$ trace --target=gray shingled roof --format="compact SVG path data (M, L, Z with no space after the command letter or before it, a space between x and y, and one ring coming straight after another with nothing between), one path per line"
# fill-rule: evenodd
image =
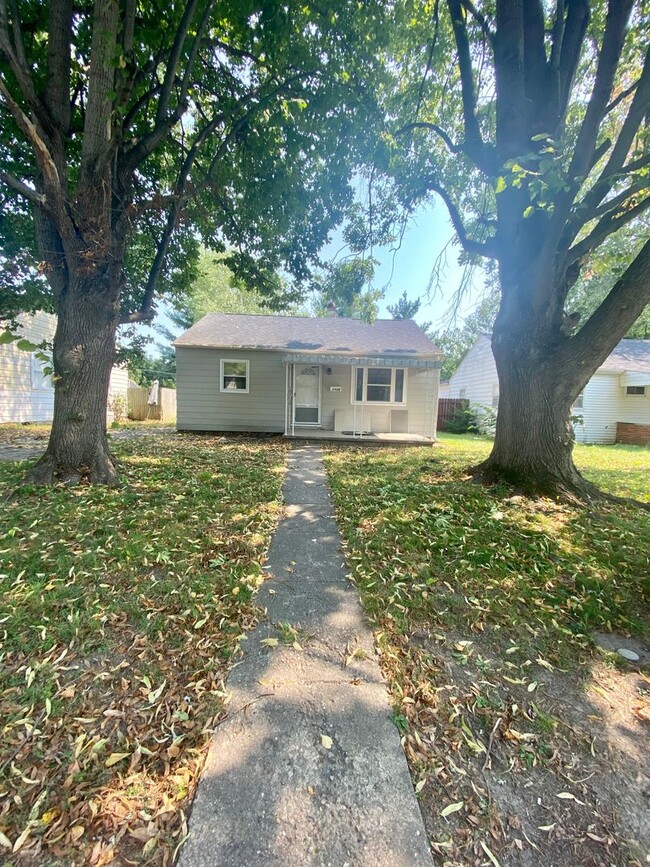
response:
M599 369L617 371L636 371L643 372L650 371L650 339L630 339L626 338L621 341L603 363Z
M210 313L204 317L173 342L176 347L208 347L234 349L249 349L306 353L336 353L356 355L391 355L428 358L439 358L442 354L413 320L377 320L372 324L353 319L333 317L318 318L283 316Z

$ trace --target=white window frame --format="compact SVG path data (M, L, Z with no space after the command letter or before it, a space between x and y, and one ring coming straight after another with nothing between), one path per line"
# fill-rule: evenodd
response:
M626 388L626 397L646 397L646 386L636 385L627 385ZM630 391L630 389L643 389L640 391Z
M355 365L351 369L351 405L359 405L381 407L406 407L408 402L407 386L408 380L408 368L396 367L384 367ZM373 401L367 399L368 377L368 370L385 369L391 371L391 380L390 384L391 394L391 401ZM394 401L397 370L403 370L403 398L401 402ZM364 372L363 391L363 398L360 402L356 398L356 371L361 368Z
M497 383L492 385L492 394L491 407L496 410L498 410L500 393L499 390L499 384Z
M43 350L39 350L30 354L30 381L31 389L40 391L53 389L53 382L51 373L45 374L43 371L44 367L50 367L52 363L48 356L48 361L42 359Z
M248 394L250 391L250 360L248 359L220 358L220 393L225 394ZM224 365L229 363L244 364L246 365L246 389L231 389L224 386Z
M574 402L572 405L572 409L584 409L584 388L576 397Z

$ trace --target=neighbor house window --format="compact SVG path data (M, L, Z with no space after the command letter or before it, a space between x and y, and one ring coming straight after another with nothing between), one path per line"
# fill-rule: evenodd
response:
M48 356L41 351L37 353L32 353L30 357L30 381L32 389L49 389L53 388L53 382L51 374L49 370L51 367L51 361Z
M498 384L494 384L492 391L492 406L494 409L498 409L499 401L499 388Z
M232 393L249 393L249 360L239 360L221 359L220 366L220 388L221 392Z
M461 388L459 391L459 399L466 399L466 388Z
M582 409L584 404L584 391L581 391L576 398L573 404L573 409Z
M359 367L354 369L353 382L353 403L369 403L406 404L406 385L405 370L401 368L377 368Z
M626 394L632 396L645 396L646 390L646 386L627 386L626 390Z

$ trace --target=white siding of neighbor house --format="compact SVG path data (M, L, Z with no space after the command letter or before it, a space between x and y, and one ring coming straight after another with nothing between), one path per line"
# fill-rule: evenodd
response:
M53 412L54 392L50 378L44 378L38 374L43 364L30 352L18 349L15 342L0 346L0 422L46 422L52 419ZM38 312L32 315L23 314L18 317L21 336L35 344L52 340L56 327L56 319L52 314Z
M574 408L574 415L583 417L583 422L574 424L575 437L578 442L593 443L614 443L616 438L616 422L623 419L618 418L618 410L621 390L619 374L602 374L596 373L588 383L584 390L583 408Z
M33 353L18 349L16 342L0 345L0 422L48 422L52 420L54 408L54 390L51 376L43 377L40 372L44 364ZM35 344L52 341L56 328L56 316L42 311L34 314L20 314L18 318L20 336ZM112 369L109 390L109 405L112 395L123 394L125 401L128 384L128 368L116 366ZM108 421L112 420L112 414L109 410Z
M580 442L595 443L614 443L616 439L616 422L624 422L642 424L650 424L650 384L645 386L646 395L627 395L626 386L631 384L630 377L638 379L638 384L642 385L650 380L649 374L620 374L616 372L597 371L585 388L583 410L576 409L574 414L583 416L584 423L575 425L576 440Z
M474 345L469 351L449 380L449 386L448 397L453 398L466 398L469 402L471 407L479 411L485 407L492 407L494 392L498 387L498 377L489 337L482 335L477 338Z
M616 422L628 422L642 424L650 424L650 373L632 371L624 373L602 369L596 372L585 388L582 407L573 409L573 415L582 417L582 421L573 425L577 442L606 444L616 442ZM493 395L498 392L498 378L489 338L481 335L450 379L449 396L453 398L465 397L479 413L481 407L492 407ZM626 395L626 386L636 384L642 385L648 381L645 395Z
M280 352L239 351L177 346L177 426L179 430L207 430L269 432L284 432L286 397L286 369ZM352 411L351 396L353 367L346 365L322 366L321 428L328 431L352 426ZM408 432L434 436L439 370L407 368ZM222 358L250 361L249 393L221 393L219 388L220 362ZM387 432L390 422L389 407L365 405L367 428ZM361 421L361 408L357 406L357 420ZM431 427L431 433L425 431L425 426ZM397 425L398 417L394 415L393 420Z
M622 376L621 379L622 383L619 394L618 414L617 421L641 424L645 425L650 424L650 375L647 373L637 377L637 383L630 382L630 374L626 374L625 380ZM645 395L627 395L625 386L636 384L641 385L645 387Z

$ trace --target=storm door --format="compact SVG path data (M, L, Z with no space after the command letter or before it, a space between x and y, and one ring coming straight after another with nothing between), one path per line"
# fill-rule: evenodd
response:
M294 394L294 420L296 425L320 425L321 386L321 367L317 365L307 366L295 365Z

